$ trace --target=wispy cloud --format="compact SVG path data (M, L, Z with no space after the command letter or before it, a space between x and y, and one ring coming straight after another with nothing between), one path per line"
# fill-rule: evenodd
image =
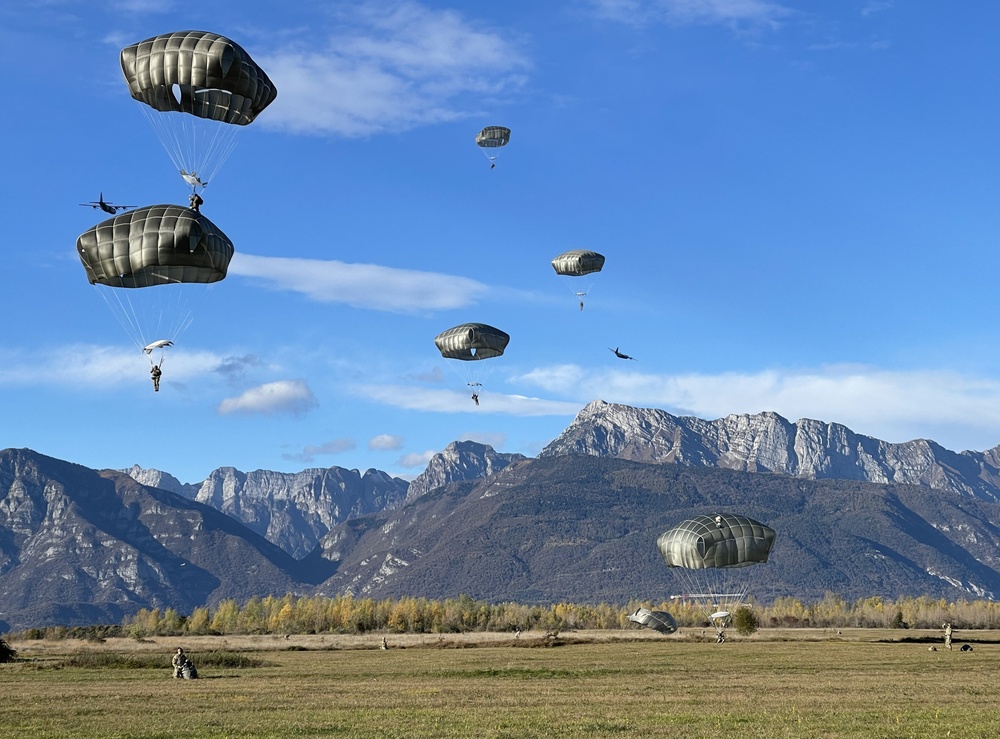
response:
M302 42L258 59L281 93L261 119L261 124L294 132L363 136L467 117L483 94L501 95L521 88L529 64L518 43L506 33L486 27L456 11L431 8L410 0L385 0L358 4L337 14L340 25L320 47L305 48Z
M434 450L428 450L423 452L406 454L399 458L396 463L400 467L408 469L421 467L425 467L436 453Z
M375 451L398 451L403 447L404 441L403 437L398 435L385 434L381 434L371 438L368 442L368 449Z
M657 22L662 22L674 25L721 24L736 28L753 28L758 27L777 28L783 19L793 14L793 10L780 4L766 0L590 0L595 12L603 19L634 25L644 25Z
M384 385L356 385L351 388L352 392L373 401L404 409L448 413L463 412L489 414L498 414L527 417L536 416L573 416L581 409L581 403L547 400L523 396L486 392L480 393L480 405L476 406L468 394L442 389L432 389L416 386Z
M75 344L33 351L19 350L0 350L0 385L25 386L59 385L69 387L109 387L132 383L148 383L150 363L146 355L138 350L127 350L120 347L85 344ZM215 353L186 351L175 348L169 351L164 366L164 380L180 381L215 372L225 360Z
M355 440L348 438L335 439L318 445L306 445L301 452L295 453L286 453L281 456L286 459L304 463L310 463L314 461L316 457L336 455L356 449L357 445Z
M225 415L235 414L244 415L264 415L287 414L299 417L319 405L307 382L300 380L282 380L261 385L247 390L237 397L223 400L217 408L218 413Z
M893 0L870 0L861 11L861 15L867 17L872 15L892 8L893 4Z
M176 3L171 0L116 0L111 4L114 10L123 13L148 14L160 14L169 12L175 9Z
M460 440L467 440L491 446L494 450L504 450L507 443L507 435L501 432L475 431L470 431L458 435L456 438Z
M766 370L754 373L738 373L670 375L621 370L590 372L574 364L539 368L513 380L533 384L549 392L565 394L568 387L582 401L595 398L637 406L654 407L705 418L715 418L734 413L774 411L790 419L808 418L844 424L856 431L891 441L928 437L952 448L989 448L1000 442L1000 381L935 370L893 371L863 366L831 366L808 370Z
M259 367L264 363L256 355L244 355L242 356L230 356L223 358L221 362L215 367L214 371L224 377L228 383L233 384L237 383L243 379L250 371Z
M251 278L272 289L297 292L319 302L342 303L355 307L403 313L453 309L469 306L485 295L489 289L485 284L465 277L367 264L355 264L329 260L258 256L236 254L230 265L228 274Z

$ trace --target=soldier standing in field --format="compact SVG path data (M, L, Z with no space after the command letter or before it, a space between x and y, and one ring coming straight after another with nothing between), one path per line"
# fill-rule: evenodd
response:
M945 647L950 650L952 650L952 640L953 630L952 626L949 621L943 624L944 631L944 635Z

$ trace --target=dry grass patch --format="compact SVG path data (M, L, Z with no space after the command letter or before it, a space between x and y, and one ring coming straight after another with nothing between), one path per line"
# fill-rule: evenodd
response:
M177 644L194 655L202 680L171 680L169 670L68 667L57 670L30 670L30 662L0 666L0 690L5 697L3 734L14 739L44 737L546 737L923 737L1000 735L1000 709L995 707L990 676L1000 647L981 642L972 653L928 652L926 645L880 642L847 632L825 640L815 633L809 638L749 638L717 646L695 635L647 638L640 632L565 633L559 646L539 633L523 633L514 645L512 635L391 636L388 651L378 649L382 635L348 638L312 637L228 639L229 646L262 656L267 664L254 669L204 668L196 656L218 648L220 638L158 640L157 653L166 657ZM115 650L118 645L110 638L105 645L62 644L72 650ZM32 660L33 641L15 644L20 654ZM539 638L552 648L523 648ZM289 652L287 641L307 649Z

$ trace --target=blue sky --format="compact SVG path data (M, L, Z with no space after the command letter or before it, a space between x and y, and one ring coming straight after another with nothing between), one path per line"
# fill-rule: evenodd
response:
M1000 355L998 351L997 236L1000 231L1000 74L995 33L1000 7L920 1L614 0L485 3L394 1L272 3L148 0L91 3L50 0L0 8L0 55L8 112L0 120L6 172L4 266L0 273L0 448L23 447L95 468L154 467L195 483L219 466L290 471L334 465L412 477L448 442L469 438L533 456L595 398L706 418L765 411L838 423L890 442L929 437L952 449L988 449L1000 443ZM74 240L107 215L78 205L99 196L125 204L186 203L187 189L124 82L117 58L122 47L160 33L190 29L218 32L240 43L271 76L279 96L240 136L238 146L207 188L203 212L233 240L237 252L226 280L213 287L165 359L162 392L153 393L146 359L131 343L78 261ZM486 374L479 408L472 404L456 361L442 360L432 341L440 331L467 321L488 322L512 335L504 357L477 363ZM608 257L602 273L579 281L588 292L585 311L577 310L575 280L557 277L548 263L559 252L592 248ZM486 125L507 125L513 133L492 172L473 138ZM638 360L624 363L607 350L617 346Z

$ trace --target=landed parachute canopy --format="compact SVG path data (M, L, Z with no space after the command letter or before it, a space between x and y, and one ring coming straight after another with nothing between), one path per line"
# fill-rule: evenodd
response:
M729 514L718 514L713 516L703 515L687 520L659 536L656 543L668 566L695 569L743 567L766 562L775 538L775 531L759 522L741 515Z
M502 355L509 341L510 335L494 327L480 323L467 323L446 330L435 338L435 344L443 357L468 361L486 359Z
M238 44L221 35L200 31L183 31L159 35L126 47L120 54L121 67L133 98L161 112L177 111L208 119L239 125L248 124L277 97L276 88L266 74Z
M605 257L597 252L586 250L572 250L556 256L551 263L557 274L572 276L580 276L601 271L605 262Z
M509 128L498 126L487 126L480 131L476 136L476 142L478 146L485 148L496 148L504 146L509 142L511 132Z
M126 212L101 222L78 237L77 250L91 284L98 283L114 287L132 288L174 283L213 283L225 278L235 248L227 236L205 216L193 210L175 205L153 205Z
M628 620L655 630L665 634L669 634L674 633L677 629L677 624L673 616L669 613L661 611L653 611L640 607L633 613L628 615Z

